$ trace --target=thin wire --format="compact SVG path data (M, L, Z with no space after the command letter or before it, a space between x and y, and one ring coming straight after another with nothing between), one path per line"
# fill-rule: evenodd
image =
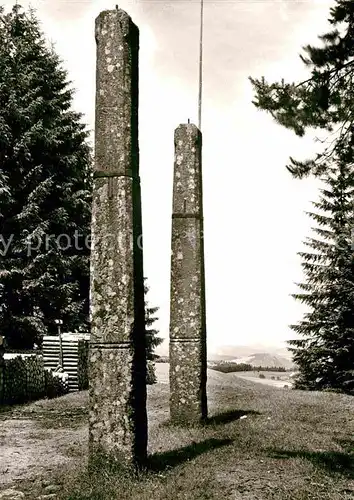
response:
M203 20L204 0L201 0L201 5L200 28L200 41L199 64L199 86L198 109L198 127L201 132L201 124L202 102L202 97L203 75Z

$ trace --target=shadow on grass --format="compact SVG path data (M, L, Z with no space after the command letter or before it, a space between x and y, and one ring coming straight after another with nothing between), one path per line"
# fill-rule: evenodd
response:
M339 474L351 479L354 479L354 453L349 453L330 451L320 452L304 451L298 450L300 451L282 450L275 449L268 450L271 457L283 459L290 458L300 458L308 460L317 467L325 470L326 472Z
M221 413L214 416L208 417L205 421L205 425L220 425L229 423L239 419L243 416L252 415L260 415L259 411L249 410L233 410Z
M148 457L147 469L153 472L160 472L175 467L196 457L206 452L226 446L232 443L233 439L219 439L211 438L198 443L193 443L190 445L177 449L155 454Z
M345 439L341 438L343 439L335 439L336 442L344 449L349 453L354 454L354 440L346 438Z

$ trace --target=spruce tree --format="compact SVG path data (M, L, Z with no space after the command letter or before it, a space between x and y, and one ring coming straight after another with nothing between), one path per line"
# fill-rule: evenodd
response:
M299 253L303 261L302 266L307 281L299 285L301 293L294 294L294 298L304 303L310 308L299 325L292 325L293 330L302 338L290 341L294 361L299 367L300 372L295 383L295 388L315 390L333 389L354 394L354 262L353 229L354 172L353 163L348 163L343 152L343 157L326 177L319 202L313 203L316 211L308 214L318 224L313 229L318 237L310 237L304 243L311 251Z
M296 383L297 388L317 389L330 388L347 391L353 391L354 312L352 231L353 227L353 163L354 129L352 109L354 109L354 88L352 84L354 73L354 2L350 0L336 0L330 11L329 21L333 29L319 37L321 46L304 46L304 55L299 56L310 71L309 79L299 82L287 83L283 80L269 84L264 77L260 79L249 78L256 93L254 104L260 109L268 111L278 123L291 130L301 137L310 129L323 129L331 134L323 141L324 147L315 157L305 161L299 161L291 157L287 168L295 178L302 178L311 174L325 181L327 186L322 192L321 200L314 206L321 212L309 214L319 224L315 231L321 239L309 238L306 243L312 252L302 252L303 266L307 281L300 285L302 293L296 294L295 298L307 304L310 308L303 321L292 328L304 338L289 342L293 347L294 360L300 366L300 375Z
M299 136L303 136L308 129L313 128L323 129L331 133L330 140L326 139L324 149L313 158L306 161L298 161L290 156L290 163L287 167L295 177L301 178L311 174L319 176L326 172L331 159L335 158L342 148L353 147L354 117L352 111L354 107L354 88L352 83L354 74L354 2L350 0L336 0L334 7L330 9L329 23L334 27L330 32L320 36L321 46L317 47L306 45L301 59L311 72L309 78L301 82L286 83L284 80L270 84L264 78L258 79L250 78L256 93L254 104L260 109L268 111L278 123L293 131Z
M0 256L0 311L1 333L6 336L10 347L31 348L34 342L40 345L42 336L56 331L54 320L61 317L66 331L87 330L88 323L89 271L89 246L84 241L89 235L91 184L91 155L87 140L88 134L81 120L82 116L71 109L73 94L67 74L53 48L46 41L33 11L26 12L16 4L9 13L0 10L0 166L1 174L6 181L6 189L0 192L0 233L8 248Z
M154 361L158 357L154 353L155 348L162 343L163 339L158 336L158 330L154 329L153 324L157 321L156 312L160 309L157 307L150 307L147 299L147 295L149 291L149 287L146 283L147 278L144 278L145 284L144 283L145 299L145 324L146 328L145 332L147 340L147 351L146 355L147 359L147 383L152 384L156 383L156 379Z

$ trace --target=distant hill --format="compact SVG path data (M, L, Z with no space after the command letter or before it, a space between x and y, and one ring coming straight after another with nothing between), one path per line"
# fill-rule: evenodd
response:
M212 356L221 356L225 359L231 357L233 358L253 355L257 353L267 353L281 356L291 360L291 353L284 347L277 345L271 346L273 345L252 344L254 345L225 345L212 348L214 349L209 349L209 354Z
M286 369L292 369L294 366L292 362L291 353L284 347L277 345L273 346L258 344L254 344L252 345L225 345L212 348L208 348L208 361L228 361L240 363L247 363L256 366L283 367ZM161 347L160 345L155 352L161 356L168 356L168 342L166 340Z
M261 353L255 353L249 356L239 357L229 360L236 363L244 363L249 364L253 366L270 367L281 367L286 369L290 369L294 368L293 362L287 358L274 354L266 352Z

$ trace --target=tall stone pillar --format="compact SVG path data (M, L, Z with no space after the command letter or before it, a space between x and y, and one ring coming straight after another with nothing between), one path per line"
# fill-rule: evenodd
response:
M197 423L207 417L207 404L206 387L207 373L204 263L201 151L202 147L202 134L194 124L184 124L175 129L175 149L172 228L171 288L170 331L170 414L172 422L184 425Z
M138 66L139 32L129 16L121 10L102 11L96 20L97 61L96 91L95 157L92 220L91 266L90 300L91 330L89 362L89 389L90 401L89 424L89 446L90 460L102 455L112 462L134 468L145 460L147 443L145 332L141 210L139 174L138 119Z

